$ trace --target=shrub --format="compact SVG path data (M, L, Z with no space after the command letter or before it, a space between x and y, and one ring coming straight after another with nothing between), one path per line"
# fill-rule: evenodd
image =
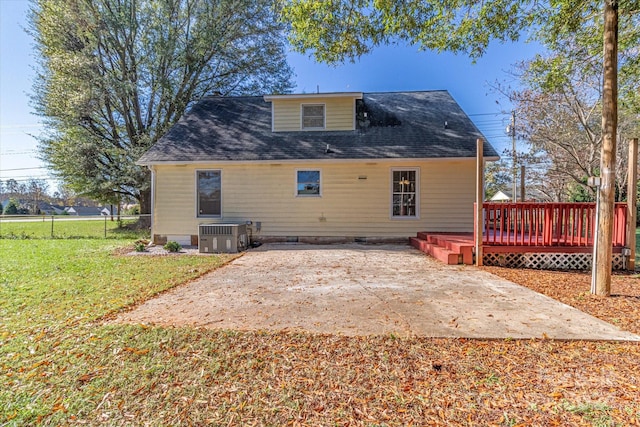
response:
M127 209L124 210L124 214L127 215L139 215L140 213L140 209L139 205L135 204L137 205L133 205Z
M178 252L180 251L182 247L181 246L178 242L172 241L168 241L163 247L164 249L169 251L170 252Z
M146 247L147 246L143 243L135 243L135 251L138 252L144 252Z
M18 207L17 203L15 199L10 199L8 204L5 206L3 214L6 215L17 215L18 213Z

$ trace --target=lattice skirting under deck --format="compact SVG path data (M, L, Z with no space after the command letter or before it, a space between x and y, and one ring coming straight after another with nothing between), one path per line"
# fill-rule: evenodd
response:
M489 266L500 266L516 268L549 269L587 270L591 269L592 259L592 254L588 253L489 253L483 255L483 264ZM615 270L621 270L626 268L625 256L614 253L612 257L612 268Z

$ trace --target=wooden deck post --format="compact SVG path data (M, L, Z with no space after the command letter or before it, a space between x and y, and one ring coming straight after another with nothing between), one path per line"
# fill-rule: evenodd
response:
M638 157L638 139L635 138L629 141L628 172L627 205L627 244L631 250L627 264L627 269L632 271L635 270L636 244L637 201Z
M476 266L483 266L483 250L482 246L483 240L483 227L484 223L483 219L484 177L483 141L480 137L477 141L477 166L476 189L476 199L475 226L475 238L476 260Z
M525 165L521 165L520 168L520 201L525 203L526 199L526 189L525 184L526 186L525 179L525 175L526 169Z

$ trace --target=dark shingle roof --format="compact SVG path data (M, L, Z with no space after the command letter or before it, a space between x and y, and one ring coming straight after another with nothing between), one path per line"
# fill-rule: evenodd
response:
M153 146L140 159L138 164L150 164L168 162L196 162L323 159L460 158L476 157L476 138L485 138L446 90L422 92L365 93L362 100L356 100L357 116L363 121L366 110L368 123L360 122L354 131L313 131L271 132L271 104L261 96L249 97L208 97L198 102ZM485 141L484 156L499 157L493 147ZM327 143L331 150L327 154Z

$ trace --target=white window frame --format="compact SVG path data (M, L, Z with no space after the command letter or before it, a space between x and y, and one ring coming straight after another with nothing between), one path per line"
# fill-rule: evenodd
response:
M222 182L223 177L223 173L222 169L199 169L195 171L195 208L196 218L222 218L223 207ZM218 172L220 176L220 214L200 214L200 206L199 183L199 174L202 172Z
M322 170L318 168L299 168L295 170L294 185L295 185L294 189L294 193L295 197L306 198L315 198L322 197L323 191L322 174ZM298 189L298 172L318 172L319 176L318 183L319 181L319 194L299 194Z
M301 130L322 130L326 129L326 103L315 103L313 104L301 104L300 113L300 124ZM323 107L323 123L321 127L304 127L304 120L305 116L304 111L305 107L319 107L319 106Z
M420 219L420 167L393 167L390 171L390 179L389 183L390 193L390 218L394 220L416 220ZM395 215L393 210L394 206L394 172L398 172L401 171L408 171L415 172L415 215Z

